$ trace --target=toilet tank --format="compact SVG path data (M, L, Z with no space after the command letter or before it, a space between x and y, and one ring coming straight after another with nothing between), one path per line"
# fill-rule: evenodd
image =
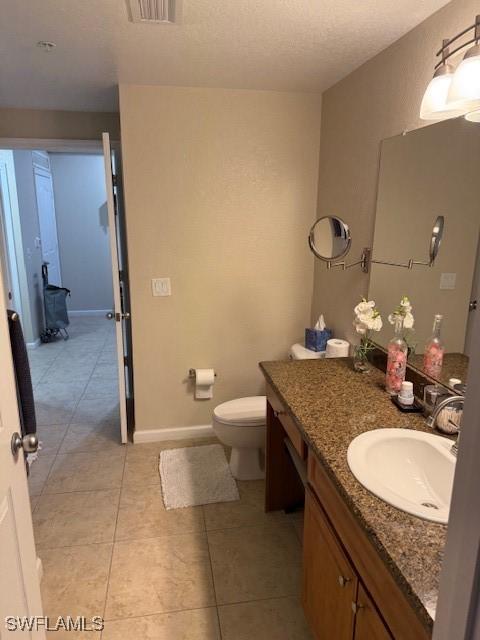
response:
M295 343L297 344L292 345L289 352L289 359L294 360L309 359L313 359L324 358L326 353L325 351L317 352L308 349L299 343Z

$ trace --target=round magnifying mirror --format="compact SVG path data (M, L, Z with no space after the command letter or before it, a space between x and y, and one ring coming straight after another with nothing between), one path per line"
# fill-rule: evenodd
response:
M309 237L309 245L312 252L320 259L324 261L330 262L341 258L347 254L350 248L351 242L351 236L349 228L343 220L334 216L327 216L319 219L314 223L310 230Z
M430 247L430 263L432 266L438 254L439 249L443 235L444 227L444 216L438 216L434 224L432 232Z

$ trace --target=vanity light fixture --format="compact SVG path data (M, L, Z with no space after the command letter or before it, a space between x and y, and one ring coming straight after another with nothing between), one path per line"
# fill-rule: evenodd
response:
M442 45L436 55L440 59L435 66L434 76L427 87L420 107L420 118L424 120L444 120L464 115L467 120L480 122L480 15L477 15L474 23L456 35L452 38L443 40ZM471 44L475 45L467 50L462 61L456 70L448 61L452 56ZM450 46L471 32L472 36L466 41L459 44L452 49Z

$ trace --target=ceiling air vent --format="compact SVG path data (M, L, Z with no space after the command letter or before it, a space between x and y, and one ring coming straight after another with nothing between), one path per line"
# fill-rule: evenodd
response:
M127 4L129 9L131 21L135 23L166 24L171 24L178 23L179 19L179 8L180 0L127 0Z

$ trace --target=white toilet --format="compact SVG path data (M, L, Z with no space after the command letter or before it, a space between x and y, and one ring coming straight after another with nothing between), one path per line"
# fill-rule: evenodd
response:
M235 399L221 404L214 409L212 422L213 430L220 441L224 444L231 447L230 468L234 477L240 480L252 480L264 478L265 474L262 464L266 433L266 396L254 396ZM323 357L324 353L320 354L306 349L298 343L290 348L290 359L307 359Z
M266 426L266 396L255 396L236 399L220 404L214 409L212 424L215 434L222 443L231 447L230 467L234 477L240 480L251 480L263 478L265 474L262 468L262 450L265 446Z

